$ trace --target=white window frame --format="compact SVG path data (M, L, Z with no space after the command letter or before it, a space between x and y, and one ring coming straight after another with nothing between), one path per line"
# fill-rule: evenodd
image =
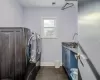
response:
M41 26L42 24L41 29L41 37L47 39L56 39L57 37L57 19L56 17L41 17ZM55 34L56 36L54 37L48 37L44 36L44 19L54 19L55 21L55 30L56 28ZM51 28L53 28L52 26Z

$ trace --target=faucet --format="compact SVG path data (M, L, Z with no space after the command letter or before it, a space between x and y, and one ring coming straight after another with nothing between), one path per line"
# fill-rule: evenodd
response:
M74 33L73 38L74 41L75 36L79 34L78 33Z

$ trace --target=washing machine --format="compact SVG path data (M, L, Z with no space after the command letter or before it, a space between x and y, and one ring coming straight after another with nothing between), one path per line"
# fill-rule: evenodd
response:
M36 45L37 43L36 48L36 71L38 72L40 69L41 63L41 59L42 47L41 48L42 43L41 38L39 34L36 34Z
M41 50L40 45L41 47L40 43L41 45L41 40L40 35L39 35L36 33L32 33L32 35L29 40L28 43L28 52L29 50L27 57L28 55L28 63L29 61L26 74L25 79L26 80L35 80L35 79L37 75L39 70L40 70L41 56Z

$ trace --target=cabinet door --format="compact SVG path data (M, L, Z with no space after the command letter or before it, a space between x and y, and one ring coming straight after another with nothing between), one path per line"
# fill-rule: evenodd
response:
M23 50L26 50L22 48L24 48L22 44L23 43L21 30L20 29L16 30L18 29L1 29L0 34L0 77L3 78L10 78L16 80L21 80L22 78L23 73L24 75L26 64L25 51Z
M75 57L75 53L72 51L70 51L70 68L78 68L78 61Z
M20 79L23 75L25 73L26 65L26 58L24 50L25 50L23 45L23 41L22 34L21 30L17 30L16 32L15 30L15 72L16 80L20 80Z
M66 50L65 56L66 54L65 59L66 68L69 69L70 64L69 66L70 62L70 51L71 50L67 49Z
M14 49L15 47L15 43L14 45L15 41L14 36L14 32L9 30L10 31L1 30L0 33L0 76L1 78L12 77L14 76L14 70L15 64L14 66L15 60L15 53L14 55L15 51Z

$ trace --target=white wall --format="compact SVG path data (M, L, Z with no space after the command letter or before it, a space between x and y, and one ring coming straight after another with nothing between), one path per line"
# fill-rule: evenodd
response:
M51 64L49 65L53 65L54 61L57 60L61 61L62 63L62 55L61 42L68 42L72 41L73 34L77 32L77 4L76 2L75 6L74 6L71 8L69 8L64 11L61 10L61 8L25 8L24 11L25 15L24 13L24 20L25 26L30 28L32 30L36 32L41 34L41 17L56 17L57 19L57 39L42 39L42 52L43 50L42 57L42 61L45 66L46 63L50 63L47 65Z
M23 9L17 1L19 0L0 0L0 27L19 27L23 26Z

